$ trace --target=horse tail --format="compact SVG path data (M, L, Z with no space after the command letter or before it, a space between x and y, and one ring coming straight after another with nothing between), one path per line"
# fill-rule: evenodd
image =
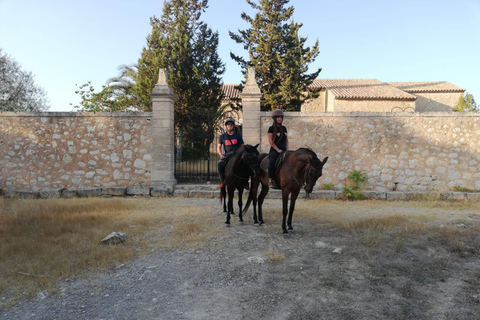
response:
M248 198L243 210L242 209L242 214L246 214L253 199L253 194L250 190Z

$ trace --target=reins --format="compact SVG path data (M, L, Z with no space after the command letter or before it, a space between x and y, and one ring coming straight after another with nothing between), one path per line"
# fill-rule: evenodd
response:
M251 175L250 174L245 177L240 176L236 174L235 173L233 169L232 168L231 172L233 176L239 179L243 180L247 180L249 179ZM245 151L242 155L238 161L242 161L243 160L243 156L245 155L247 151L245 149Z

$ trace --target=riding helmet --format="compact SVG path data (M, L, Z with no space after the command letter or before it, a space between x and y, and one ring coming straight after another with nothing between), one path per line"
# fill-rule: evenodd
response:
M277 109L273 111L272 114L272 118L274 118L278 116L281 116L283 119L284 114L282 110L281 109Z
M230 122L233 123L233 125L235 125L235 121L231 118L227 118L225 121L225 125L228 125L226 124Z

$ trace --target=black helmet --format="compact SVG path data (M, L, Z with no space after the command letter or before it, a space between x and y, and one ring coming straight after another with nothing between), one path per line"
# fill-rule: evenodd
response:
M235 125L235 121L231 118L227 118L225 121L225 125L228 125L226 124L230 122L233 123L233 125Z
M284 115L283 111L279 109L277 109L273 111L272 114L272 118L274 118L278 116L279 116L283 117Z

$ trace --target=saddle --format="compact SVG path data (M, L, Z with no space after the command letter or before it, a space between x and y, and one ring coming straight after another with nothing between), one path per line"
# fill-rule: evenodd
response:
M275 172L277 172L281 166L284 161L285 156L288 151L281 153L279 157L277 159L275 163ZM263 171L268 172L269 160L269 156L267 156L261 161L260 166L260 167Z

